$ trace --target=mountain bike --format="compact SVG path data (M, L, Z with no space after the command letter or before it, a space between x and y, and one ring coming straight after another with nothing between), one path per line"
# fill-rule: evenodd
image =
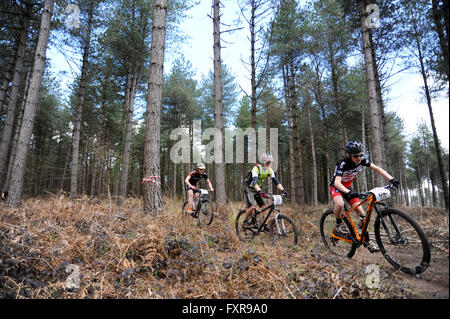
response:
M274 202L262 210L255 209L250 217L249 217L246 225L244 225L244 218L246 210L240 210L236 218L235 225L235 229L238 236L242 241L248 241L259 235L261 232L265 231L265 226L271 214L275 211L275 217L270 222L268 227L271 239L274 244L285 246L288 246L297 244L298 236L297 230L293 221L290 217L280 213L280 209L278 207L282 205L285 195L276 195L268 194L270 199ZM260 215L267 210L267 214L261 219Z
M383 201L391 196L391 190L395 187L391 184L386 186L375 188L365 193L360 193L361 203L354 207L346 210L342 219L345 223L349 232L346 238L338 237L333 232L336 226L336 220L332 209L325 211L322 215L320 221L320 232L322 240L326 247L334 254L347 257L352 258L355 253L356 249L362 245L365 247L369 239L369 235L368 228L372 212L375 210L376 216L373 228L374 235L381 252L390 264L400 271L410 274L419 274L425 271L429 267L431 256L430 247L427 239L422 229L419 225L412 217L401 211L388 207ZM360 234L349 214L359 206L367 204L366 215L363 221Z
M193 201L193 208L192 212L188 210L188 200L183 204L182 211L182 216L190 215L194 218L197 218L200 225L211 225L214 215L214 207L212 203L209 199L209 191L205 189L198 189L200 193L199 199Z

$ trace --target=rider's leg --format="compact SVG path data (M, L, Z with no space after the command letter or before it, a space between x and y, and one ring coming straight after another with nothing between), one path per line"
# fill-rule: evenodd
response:
M192 211L193 205L193 191L194 190L190 189L188 191L188 208L191 212Z
M246 211L244 215L244 221L247 221L249 217L250 217L253 212L255 208L254 206L250 206Z
M336 218L337 222L341 221L342 215L341 215L344 208L344 201L343 197L338 195L333 197L334 207L334 214Z
M200 193L196 192L195 194L194 192L193 198L194 196L193 200L196 204L199 198ZM199 205L196 205L196 209L198 206Z

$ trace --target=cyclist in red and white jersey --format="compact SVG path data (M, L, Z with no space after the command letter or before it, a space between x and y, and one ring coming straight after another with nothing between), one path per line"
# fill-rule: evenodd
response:
M371 163L368 159L364 158L364 153L365 147L361 142L355 141L351 141L346 144L345 151L347 156L336 164L335 171L330 183L330 190L334 205L334 213L336 218L337 226L334 231L334 234L338 237L348 237L348 232L347 228L342 222L341 214L344 208L344 199L353 207L358 205L360 202L358 193L353 190L352 185L353 181L364 166L368 167L372 170L391 182L394 186L398 186L399 182L385 171L385 170ZM362 222L365 217L363 208L360 206L355 211L360 220L360 227L362 227ZM380 250L375 243L369 241L366 243L368 248L372 252Z

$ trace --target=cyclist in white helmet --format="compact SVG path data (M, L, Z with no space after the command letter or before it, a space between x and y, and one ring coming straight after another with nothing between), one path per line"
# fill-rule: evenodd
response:
M255 164L252 169L249 173L245 182L244 183L244 190L247 207L246 215L245 213L244 218L244 226L245 228L248 219L251 215L256 207L257 205L262 209L266 208L268 203L263 199L269 197L261 188L262 185L269 176L271 177L273 183L277 188L280 191L287 197L288 193L281 184L275 176L273 169L270 166L273 161L273 158L271 154L263 153L260 157L259 164ZM266 224L265 229L267 230Z
M211 192L214 191L212 184L208 176L204 171L206 166L202 163L199 163L195 170L191 171L185 180L186 185L186 189L188 192L188 210L191 211L193 210L193 200L195 194L195 200L197 200L199 196L200 191L198 189L198 184L201 179L205 179Z

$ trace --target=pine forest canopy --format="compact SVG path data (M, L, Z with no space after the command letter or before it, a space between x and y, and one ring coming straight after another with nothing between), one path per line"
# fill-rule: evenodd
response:
M0 3L0 189L8 193L7 204L17 207L23 198L66 192L73 198L81 196L112 196L120 206L127 196L144 197L144 211L153 213L161 211L164 196L185 198L184 178L195 165L191 146L188 163L173 163L170 150L180 141L170 137L174 129L186 128L190 146L194 140L194 121L201 121L201 133L212 127L216 132L214 153L218 156L227 129L241 129L276 128L278 133L276 175L291 195L291 200L299 205L330 203L329 182L337 162L343 155L346 141L358 140L366 144L368 158L400 180L400 187L393 200L399 205L448 207L448 151L436 126L439 99L448 99L449 60L448 45L448 2L436 0L422 1L385 0L373 2L363 0L257 1L113 0L7 0ZM264 145L269 153L269 132L265 138L243 138L245 152L242 162L224 163L206 162L206 169L215 189L212 197L219 203L243 200L243 182L252 164L249 149ZM406 134L405 121L390 107L394 79L412 75L420 79L415 90L421 94L422 120L413 135ZM203 56L197 47L186 46L197 31L186 24L191 14L204 6L208 7L204 17L209 26L203 42L210 58L200 61L207 72L199 75L199 68L191 56ZM366 169L356 180L355 189L363 191L385 183ZM241 43L247 50L237 59L229 58ZM148 176L154 176L152 183L141 183ZM202 141L204 146L212 141L211 137ZM233 42L239 36L243 42Z

